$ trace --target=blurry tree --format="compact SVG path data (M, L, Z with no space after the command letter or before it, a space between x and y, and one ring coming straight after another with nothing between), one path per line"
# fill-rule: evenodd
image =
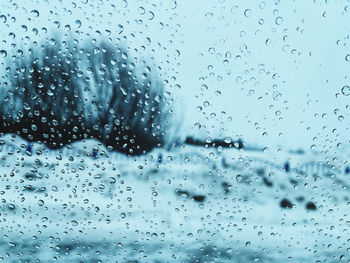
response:
M18 134L30 141L41 141L53 148L61 147L66 144L79 139L93 137L101 141L111 148L129 154L140 154L167 143L167 132L172 124L171 119L171 103L164 95L164 85L153 68L143 61L140 65L136 65L136 59L132 59L125 48L110 41L99 42L95 41L85 46L74 40L60 41L56 38L39 45L33 46L27 51L14 56L7 61L6 75L8 81L3 83L0 93L0 114L2 121L0 132L6 133L10 132Z

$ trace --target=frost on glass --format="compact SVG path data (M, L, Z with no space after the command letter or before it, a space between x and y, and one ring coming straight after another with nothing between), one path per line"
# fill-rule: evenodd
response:
M350 224L349 207L349 104L350 86L348 72L350 58L348 21L350 17L350 1L230 1L226 0L204 1L55 1L3 0L0 6L0 262L341 262L350 262L349 228Z

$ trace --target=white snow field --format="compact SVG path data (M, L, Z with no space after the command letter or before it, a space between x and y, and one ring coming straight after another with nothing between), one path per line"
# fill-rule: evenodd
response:
M13 135L7 135L0 138L0 202L0 262L202 262L350 262L350 251L349 180L343 168L321 162L320 155L310 153L294 154L283 152L255 152L242 150L205 148L185 146L170 151L156 150L144 156L130 157L110 152L93 140L78 142L61 150L51 150L35 142L32 147L32 154L26 150L27 142ZM289 157L290 169L288 173L282 168ZM97 158L92 158L91 152L94 147L99 149ZM157 161L162 154L162 162Z

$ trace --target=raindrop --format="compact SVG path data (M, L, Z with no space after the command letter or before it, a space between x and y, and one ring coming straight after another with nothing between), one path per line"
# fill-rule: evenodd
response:
M219 90L217 90L216 92L215 90L215 95L219 96L223 93Z
M117 33L120 34L124 31L124 27L120 24L118 24L117 27Z
M208 86L206 84L202 84L201 86L201 90L202 92L206 90L208 90Z
M346 96L349 96L350 94L350 86L346 85L341 89L342 94Z
M7 52L4 50L0 50L0 53L1 57L6 57L7 56Z
M205 18L210 19L213 17L213 13L209 12L205 14Z
M149 14L148 17L149 20L153 20L155 16L154 12L150 11L147 13Z
M230 137L226 137L224 140L224 142L228 144L232 142L232 139Z
M142 15L144 15L146 11L144 7L139 7L138 9L138 13Z
M5 15L0 15L0 21L3 21L1 22L6 23L7 21L7 19Z
M236 14L239 7L236 5L234 6L232 6L230 11L231 11L232 14Z
M75 22L78 27L79 28L80 28L82 24L80 20L78 18Z
M263 1L259 3L259 7L260 9L264 9L266 6L266 5L265 1Z
M250 17L252 12L250 9L246 9L244 12L244 16L246 17Z
M34 16L35 17L39 17L39 11L36 10L32 10L31 12Z
M175 84L174 87L176 90L181 90L181 85L177 84Z
M171 1L170 3L172 11L173 9L174 11L177 7L177 2L175 1Z
M279 18L278 16L275 20L276 25L281 25L283 22L283 18L279 16Z

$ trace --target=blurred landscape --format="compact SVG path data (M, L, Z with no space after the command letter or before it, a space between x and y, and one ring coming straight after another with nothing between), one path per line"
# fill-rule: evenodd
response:
M42 144L34 143L28 152L27 142L15 135L6 135L1 138L1 222L2 240L0 260L7 262L192 262L314 262L348 260L348 238L346 234L349 224L347 209L349 204L348 172L337 167L318 161L318 155L307 153L292 154L284 152L269 153L230 149L216 150L212 148L185 145L170 151L156 149L145 155L131 157L115 152L111 152L99 142L92 140L81 141L59 150L52 150ZM288 158L289 168L285 163Z
M65 2L58 0L6 0L0 4L0 262L154 262L182 262L191 263L224 262L244 263L249 262L350 262L349 216L350 192L349 104L350 88L348 72L350 38L347 26L350 4L340 1L285 2L277 1L187 1L106 1L92 0Z

